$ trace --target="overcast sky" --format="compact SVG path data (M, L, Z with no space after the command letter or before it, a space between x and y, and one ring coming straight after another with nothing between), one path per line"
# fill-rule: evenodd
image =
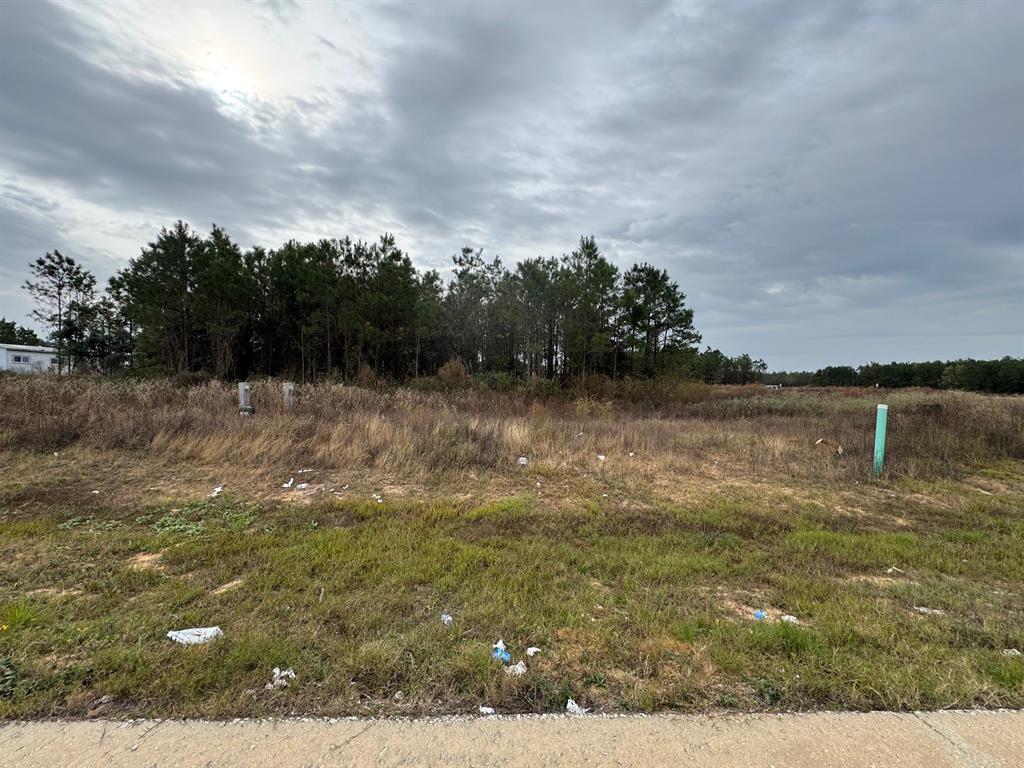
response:
M581 234L595 234L602 249L621 269L641 260L666 268L685 290L705 342L732 354L748 351L778 370L877 360L1024 356L1024 2L563 3L301 4L279 0L261 3L57 4L4 2L0 8L0 314L25 323L30 305L21 288L29 261L55 248L80 260L103 281L178 217L205 231L216 221L244 246L348 235L368 239L393 231L418 266L448 270L452 254L466 243L509 261L571 251Z

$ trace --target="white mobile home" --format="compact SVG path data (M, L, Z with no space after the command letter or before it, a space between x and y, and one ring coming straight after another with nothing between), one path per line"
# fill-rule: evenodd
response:
M4 371L25 372L57 372L57 359L55 349L48 347L0 343L0 370Z

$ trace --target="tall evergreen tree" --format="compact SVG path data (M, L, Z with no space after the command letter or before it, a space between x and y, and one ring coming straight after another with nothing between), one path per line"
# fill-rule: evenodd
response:
M622 312L625 334L624 344L636 355L633 371L647 376L665 372L671 352L691 351L700 340L700 336L693 328L693 311L685 306L685 296L680 290L678 284L670 280L667 272L646 264L634 265L623 277Z
M561 274L562 295L565 309L564 322L564 338L567 375L585 377L588 372L596 372L608 357L612 347L611 322L616 305L619 277L617 268L601 255L594 237L581 237L578 248L565 258Z
M194 297L197 287L199 270L205 261L206 244L185 223L179 221L170 229L163 228L155 241L149 244L117 277L117 284L125 302L124 313L138 328L138 347L143 357L164 368L177 372L196 370L199 359L197 354L196 311Z
M66 335L65 328L70 310L80 313L84 310L86 303L93 295L96 279L72 258L65 256L55 249L30 264L29 268L33 278L24 283L24 287L30 294L37 305L30 315L48 329L50 340L57 349L58 373L69 363L65 339Z

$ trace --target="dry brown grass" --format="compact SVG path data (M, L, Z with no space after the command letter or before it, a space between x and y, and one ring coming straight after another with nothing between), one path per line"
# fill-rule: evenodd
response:
M78 447L94 451L144 451L150 460L201 467L272 471L275 477L303 466L331 472L366 472L404 482L426 483L470 473L515 478L518 456L527 456L531 474L595 476L656 484L686 478L712 484L728 479L755 482L791 479L846 481L864 477L871 458L874 403L883 399L890 403L889 476L947 478L976 464L1024 457L1024 399L925 391L795 390L779 393L745 387L688 387L682 400L651 404L620 400L546 400L484 391L420 392L404 389L374 389L328 384L302 387L295 410L284 412L275 381L253 384L254 418L238 417L233 386L217 383L182 389L167 381L132 382L101 379L9 376L0 378L0 447L38 452Z
M751 387L661 386L666 401L655 406L628 389L630 399L600 400L590 396L549 398L467 389L433 392L325 384L301 388L295 409L284 411L276 381L254 382L255 417L238 416L233 385L214 383L186 388L167 380L136 383L102 378L0 377L0 465L3 502L11 509L62 509L73 515L131 514L141 506L205 497L215 485L226 485L228 493L270 503L313 504L343 500L375 500L378 493L388 502L454 501L465 504L486 504L525 495L572 518L583 504L599 503L625 520L668 505L698 506L713 495L761 499L766 506L806 505L878 530L905 530L908 509L939 520L944 502L936 483L968 484L980 494L1008 492L997 468L1002 461L1024 457L1024 399L926 391L795 390L779 393ZM897 498L885 485L869 483L875 403L882 398L890 404L890 437L886 479L904 481Z

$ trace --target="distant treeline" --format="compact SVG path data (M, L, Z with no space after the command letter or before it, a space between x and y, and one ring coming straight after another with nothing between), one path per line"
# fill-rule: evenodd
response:
M0 318L0 343L8 344L31 345L39 345L43 343L42 341L33 330L16 324L15 322L6 320L6 318Z
M896 388L905 387L932 387L998 393L1024 393L1024 358L1005 357L997 360L977 360L937 361L910 363L892 362L887 364L871 363L856 368L849 366L829 366L813 372L778 372L765 374L762 381L790 386L855 386Z
M757 379L767 367L747 354L731 358L714 349L698 352L699 337L683 292L664 270L640 263L622 273L601 254L593 237L584 237L569 255L528 259L510 268L468 246L454 256L451 280L444 281L436 270L418 271L390 234L370 243L346 238L304 243L290 241L273 251L258 247L243 251L217 226L205 238L180 221L153 240L99 294L94 276L58 250L30 264L32 279L25 284L37 303L34 317L45 326L66 370L204 373L223 378L284 375L300 379L385 377L396 380L435 375L447 362L476 376L533 377L563 382L594 376L649 378L668 375L743 384Z

